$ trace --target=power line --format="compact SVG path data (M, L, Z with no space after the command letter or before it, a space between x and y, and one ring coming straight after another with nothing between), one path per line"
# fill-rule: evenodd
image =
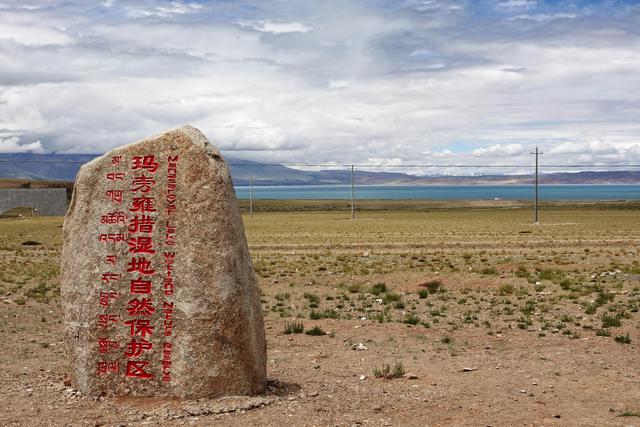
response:
M539 188L539 155L544 153L540 151L536 145L535 152L529 154L535 154L535 194L534 217L534 224L538 224L538 210Z

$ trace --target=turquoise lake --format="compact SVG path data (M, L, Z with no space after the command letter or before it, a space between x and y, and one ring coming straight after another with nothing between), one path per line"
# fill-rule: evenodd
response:
M377 186L356 186L355 193L357 199L392 200L488 200L492 199L517 200L534 199L534 187L530 185L498 185L494 186L482 185L450 186ZM539 200L640 200L640 185L540 185L539 190ZM327 200L350 199L351 195L351 188L347 185L338 185L332 186L318 185L316 186L253 186L253 193L254 199L276 199L280 200L295 199L323 199ZM249 199L249 186L236 186L236 195L238 199Z

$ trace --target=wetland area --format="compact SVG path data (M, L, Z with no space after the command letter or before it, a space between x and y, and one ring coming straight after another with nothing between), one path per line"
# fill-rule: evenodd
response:
M259 284L267 332L269 393L259 397L190 402L156 399L92 399L78 394L68 384L69 365L64 355L58 281L63 217L40 217L0 220L0 338L2 342L0 388L4 408L0 413L1 425L272 425L310 426L339 425L640 425L640 315L640 212L636 203L544 204L539 225L531 224L531 210L524 204L501 202L361 202L356 220L351 220L347 202L285 202L278 202L258 201L253 216L242 213L248 241Z

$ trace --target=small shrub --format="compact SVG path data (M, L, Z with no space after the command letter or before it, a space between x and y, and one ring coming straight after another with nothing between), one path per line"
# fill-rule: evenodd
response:
M407 324L414 325L418 324L420 321L419 317L413 314L408 314L403 321L403 323Z
M370 289L371 294L378 296L379 295L387 292L387 288L385 283L383 281L372 286L371 291Z
M525 304L523 308L521 308L521 312L526 315L528 316L534 313L536 305L536 302L533 300L528 300Z
M616 336L614 339L616 342L624 344L630 344L631 342L631 340L628 333L625 333L627 334Z
M615 327L620 327L621 323L620 319L616 316L611 316L605 313L602 317L602 328Z
M438 292L443 290L443 285L441 281L439 280L431 280L421 285L422 286L426 288L429 293L434 294Z
M391 379L404 377L405 370L401 362L396 362L392 368L389 364L383 364L381 368L375 368L373 371L373 375L377 378Z
M359 284L350 284L347 289L351 293L360 293L361 291L361 285Z
M289 334L302 333L304 332L304 326L302 322L285 322L284 331L285 334Z
M515 273L516 276L520 278L528 278L530 277L530 273L525 266L521 265L522 266L519 266Z
M548 269L545 269L539 272L539 280L546 280L555 281L553 282L561 281L564 277L564 273L561 272Z
M384 299L385 302L390 303L388 302L393 302L400 301L401 299L401 295L396 293L386 293Z
M497 271L494 267L485 267L481 272L482 274L487 275L496 275L498 274Z
M498 292L498 294L503 296L506 295L512 295L515 289L513 285L511 284L503 284L499 287Z
M25 292L25 296L29 298L34 299L40 302L44 302L45 303L49 301L48 292L51 290L46 284L42 283L35 287L30 289Z
M324 332L319 326L314 326L312 329L305 331L305 334L312 336L321 336L325 334L325 330Z
M598 306L602 306L606 304L610 301L613 301L614 297L614 295L610 293L606 292L600 291L594 303L598 305Z
M610 331L607 329L598 329L596 332L596 336L610 337Z
M595 314L597 310L598 306L598 305L594 303L592 304L587 304L585 307L585 313L588 314Z
M32 246L43 245L40 242L31 240L27 240L27 241L21 243L21 245L26 246Z
M290 293L280 293L275 295L275 299L280 302L291 299L290 298Z
M304 293L303 295L305 299L306 299L310 302L308 303L313 303L317 304L320 302L320 298L318 295L309 293Z
M428 290L424 289L422 289L418 291L419 298L423 299L427 298L428 294Z
M564 290L570 290L570 289L572 285L572 281L569 279L565 279L560 282L560 287Z

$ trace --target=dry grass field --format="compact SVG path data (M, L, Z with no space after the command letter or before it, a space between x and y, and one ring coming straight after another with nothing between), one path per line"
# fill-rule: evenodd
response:
M0 220L0 381L0 425L277 425L281 426L426 425L640 425L640 211L633 206L548 206L541 214L542 224L531 225L531 212L516 206L448 209L416 204L405 210L379 209L360 212L354 222L345 211L257 213L243 220L261 290L267 330L269 393L262 397L189 402L136 399L93 399L81 396L63 382L69 370L62 347L58 281L62 217Z

